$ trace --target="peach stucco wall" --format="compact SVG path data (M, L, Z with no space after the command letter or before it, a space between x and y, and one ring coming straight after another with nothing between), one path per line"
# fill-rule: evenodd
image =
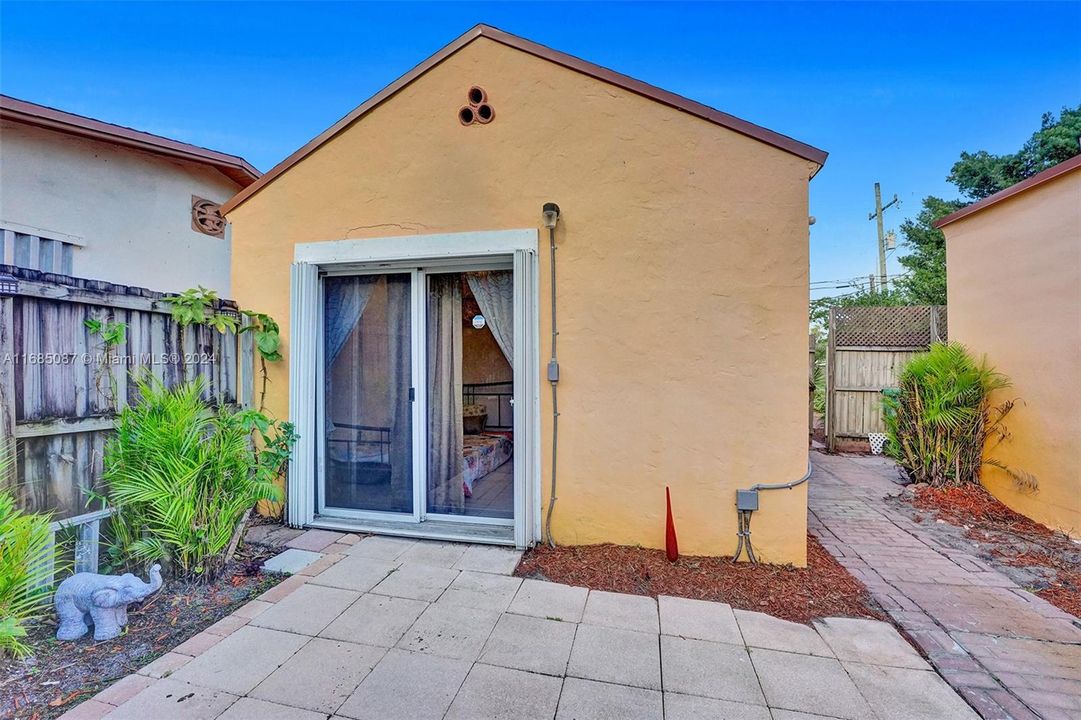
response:
M1006 504L1044 524L1076 534L1081 531L1081 404L1077 401L1081 380L1081 172L1079 168L943 227L947 241L949 338L967 345L975 354L986 354L989 362L1010 378L1014 386L999 394L999 399L1020 399L1006 421L1013 438L994 449L992 455L1006 464L1035 475L1040 485L1036 493L1018 491L1004 471L990 466L984 469L983 483Z
M559 488L552 535L564 545L609 542L664 547L664 486L670 484L681 550L688 554L730 554L736 541L735 489L755 483L799 479L806 471L806 302L808 287L808 179L815 167L804 159L579 73L482 38L454 53L233 211L233 294L244 305L287 319L293 243L335 239L539 227L542 203L554 200L563 210L558 232L560 392ZM806 487L765 494L752 531L762 559L805 563ZM485 87L497 116L491 125L462 127L455 116L472 84ZM551 433L549 394L542 378L542 489L547 503ZM540 279L542 357L549 351L548 258L542 243ZM286 364L273 368L270 405L279 416L287 414Z

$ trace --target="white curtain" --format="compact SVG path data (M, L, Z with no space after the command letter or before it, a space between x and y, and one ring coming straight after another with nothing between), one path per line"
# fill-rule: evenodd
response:
M383 276L369 275L370 276L332 277L325 279L325 308L324 312L325 324L325 365L329 368L342 350L346 341L358 323L377 283Z
M502 271L466 272L468 284L476 299L489 328L509 364L513 369L514 346L513 323L514 323L513 304L514 290L513 271Z
M332 369L335 361L342 351L347 340L359 323L369 300L381 276L327 277L324 283L324 344L325 392L330 396ZM324 419L325 432L329 438L335 427L328 407Z
M410 307L411 281L408 275L390 275L387 282L388 302L388 337L389 363L388 374L392 419L391 444L390 448L392 509L408 512L413 510L412 433L412 404L409 394L411 383L411 312Z
M428 510L439 513L460 513L464 508L463 474L464 470L463 450L464 446L462 383L462 304L460 277L456 274L430 275L427 309L428 397Z

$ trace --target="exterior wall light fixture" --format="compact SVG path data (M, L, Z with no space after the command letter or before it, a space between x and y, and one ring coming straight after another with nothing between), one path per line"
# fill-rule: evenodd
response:
M548 202L543 205L542 214L544 227L551 229L555 228L560 215L560 208L556 203Z

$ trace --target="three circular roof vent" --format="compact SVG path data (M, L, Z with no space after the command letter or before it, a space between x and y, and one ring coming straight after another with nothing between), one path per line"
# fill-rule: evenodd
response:
M462 125L467 126L475 124L486 124L491 122L495 115L493 107L489 104L486 91L478 86L471 86L467 92L468 104L458 110L458 118Z

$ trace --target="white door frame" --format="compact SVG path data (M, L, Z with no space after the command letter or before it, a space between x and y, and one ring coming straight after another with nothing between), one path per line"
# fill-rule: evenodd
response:
M514 406L515 440L514 486L514 543L521 549L540 540L539 306L538 295L537 229L526 229L331 241L296 244L292 272L289 362L290 374L290 419L299 434L288 473L287 522L299 528L315 521L317 466L320 437L318 415L323 400L319 382L322 372L319 356L322 310L320 273L413 271L416 280L416 268L491 262L496 255L513 259L515 293ZM418 388L418 335L424 329L414 322L413 385ZM414 433L427 426L422 402L413 403ZM425 479L414 477L414 519L421 520L418 486ZM421 283L414 282L413 303L424 297ZM420 453L425 445L416 441L413 452Z

